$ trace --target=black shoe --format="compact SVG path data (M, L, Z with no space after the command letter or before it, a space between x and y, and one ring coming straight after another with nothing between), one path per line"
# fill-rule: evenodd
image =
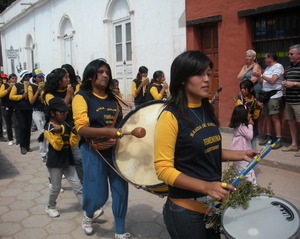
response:
M27 152L26 148L24 147L20 147L21 153L22 154L26 154Z
M29 147L25 147L26 151L28 152L32 152L33 150L28 146Z
M259 145L265 145L270 139L271 141L271 136L270 135L266 135L266 138L264 139L260 142L259 141Z
M7 139L5 137L1 136L0 138L0 142L7 142Z
M276 144L273 148L274 149L278 149L282 147L282 142L280 141L277 143Z

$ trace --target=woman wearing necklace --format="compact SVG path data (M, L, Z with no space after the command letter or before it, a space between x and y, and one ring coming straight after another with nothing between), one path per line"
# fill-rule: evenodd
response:
M230 193L225 189L232 190L236 189L232 186L221 182L222 162L230 160L234 161L241 160L249 161L259 152L254 150L240 151L234 151L222 149L221 139L221 135L218 128L219 124L216 116L208 98L211 85L211 75L212 63L208 57L203 53L199 51L186 51L177 57L173 62L171 68L171 72L170 91L171 97L167 100L166 105L159 118L156 126L154 150L155 158L155 167L158 178L166 183L169 188L169 195L164 208L164 220L171 238L187 238L191 239L196 238L210 238L208 239L220 238L220 235L213 230L206 229L203 220L209 204L209 199L213 198L219 201Z

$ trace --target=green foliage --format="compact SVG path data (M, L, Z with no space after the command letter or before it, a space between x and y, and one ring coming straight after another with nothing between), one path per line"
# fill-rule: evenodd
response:
M258 185L254 186L251 182L249 182L243 179L236 185L236 191L232 191L228 197L222 200L222 202L216 206L216 208L213 213L205 218L205 223L207 228L211 228L217 231L221 225L221 216L224 210L229 207L237 208L238 207L242 207L245 211L249 206L249 202L252 196L258 196L261 194L268 194L272 197L274 194L271 188L271 184L270 182L267 188L261 187ZM222 182L225 182L229 184L233 183L237 175L233 165L231 165L228 170L224 170L222 174Z

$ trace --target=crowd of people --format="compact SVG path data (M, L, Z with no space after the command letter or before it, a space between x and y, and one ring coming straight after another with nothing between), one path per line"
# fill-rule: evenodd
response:
M286 117L289 123L292 139L291 145L282 151L298 151L297 128L296 122L300 122L300 45L294 45L288 50L291 63L285 74L282 65L277 62L276 52L270 51L265 56L266 69L263 73L260 65L255 62L256 54L254 50L247 50L246 55L246 63L238 74L240 92L229 125L233 130L233 137L230 150L221 149L221 136L219 130L219 121L208 98L212 82L211 74L213 66L212 62L202 51L187 51L176 57L171 66L170 85L166 83L164 71L155 71L152 80L148 80L148 68L142 65L132 83L132 90L135 106L139 106L150 100L165 100L164 107L157 121L154 138L154 163L157 177L168 185L169 194L164 209L164 220L171 238L199 238L204 235L208 238L220 238L219 233L206 228L203 220L207 211L207 206L212 198L219 200L227 196L234 187L221 182L222 161L232 161L238 173L258 152L256 149L260 115L264 115L267 133L265 139L258 143L264 146L273 136L274 131L277 142L275 149L281 148L282 127L279 116L284 96ZM85 68L82 77L76 75L73 67L67 63L53 70L47 76L39 69L35 69L31 72L22 69L18 77L14 73L8 76L1 74L0 96L2 103L0 123L5 120L7 135L5 140L0 124L0 141L7 141L10 146L16 143L22 155L32 151L30 147L31 126L34 121L39 133L39 150L41 158L45 163L50 176L51 185L45 213L52 217L58 217L60 214L56 207L56 201L61 189L61 181L63 176L67 178L83 210L82 228L87 235L93 234L93 221L104 213L102 208L105 204L111 190L112 207L115 223L115 238L122 239L130 238L130 234L124 231L128 204L128 182L117 173L113 163L113 147L118 139L123 137L122 130L118 128L123 116L120 100L122 96L118 80L113 79L110 65L103 59L92 60ZM251 171L245 179L257 185L255 173Z
M278 149L282 147L282 122L280 118L280 113L284 107L285 109L285 118L289 124L292 141L290 146L281 150L284 152L288 152L293 151L297 152L294 156L299 157L300 155L298 151L297 122L300 122L300 98L299 94L300 88L300 44L289 47L289 54L290 64L285 72L283 65L277 62L277 54L273 50L265 54L264 61L266 68L262 73L261 67L255 62L256 56L255 51L251 50L246 51L246 65L243 66L237 77L240 81L240 90L241 90L237 104L243 104L252 116L254 123L254 131L253 140L258 134L258 124L265 124L266 130L266 135L264 139L259 142L259 145L265 145L269 140L278 141L278 142L273 149ZM253 93L253 96L245 95L245 88L248 88L247 91ZM263 120L259 120L259 110L264 117ZM254 84L249 89L249 80ZM252 142L252 148L256 148L256 143Z

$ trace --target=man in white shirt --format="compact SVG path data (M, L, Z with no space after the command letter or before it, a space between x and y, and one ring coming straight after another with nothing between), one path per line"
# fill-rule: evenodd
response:
M272 137L272 127L274 127L277 139L281 139L281 124L279 114L282 104L282 93L281 88L282 88L281 84L284 78L284 69L282 65L277 62L277 56L275 51L271 51L266 54L264 61L267 67L262 75L261 72L253 72L252 74L257 77L259 77L258 81L262 86L262 91L268 92L273 91L274 93L267 102L265 102L262 110L262 114L265 115L265 120L267 133L266 138L259 143L259 145L263 145L267 143ZM281 140L273 149L277 149L282 147Z

